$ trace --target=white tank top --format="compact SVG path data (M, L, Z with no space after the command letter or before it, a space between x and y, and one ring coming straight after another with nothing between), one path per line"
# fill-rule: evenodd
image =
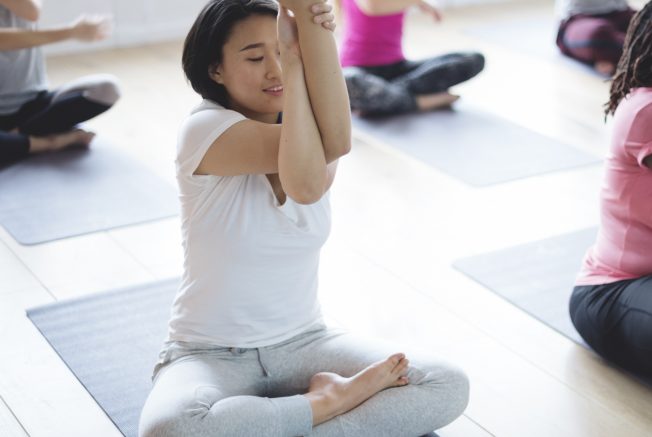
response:
M330 210L327 193L320 201L310 205L297 204L289 198L282 206L278 203L268 179L262 174L231 176L193 175L209 147L227 129L246 117L205 100L183 124L178 140L177 177L180 192L184 262L184 272L181 285L174 302L169 327L168 341L196 342L231 347L263 347L289 339L322 318L317 296L317 281L320 250L330 231Z

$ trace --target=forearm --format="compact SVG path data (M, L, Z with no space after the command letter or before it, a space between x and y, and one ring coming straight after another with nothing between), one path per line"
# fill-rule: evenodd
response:
M412 6L418 5L422 0L354 0L356 4L365 14L373 16L382 15L387 15L399 13L407 9Z
M41 30L27 30L11 28L7 29L0 29L0 50L15 50L34 47L62 41L72 37L72 31L71 27L62 27L60 28Z
M14 14L19 17L29 21L37 21L40 15L41 4L41 0L0 0L0 4L10 10Z
M299 58L291 55L282 57L284 92L283 119L280 139L278 157L278 168L280 181L286 194L299 203L313 203L320 198L325 190L327 178L327 169L323 146L317 124L311 108L304 75L303 67Z
M312 109L322 140L326 160L330 163L349 152L351 145L351 120L349 102L346 86L340 66L335 41L332 32L312 22L313 15L309 9L312 4L306 1L294 11L297 23L301 53L305 74L306 85Z

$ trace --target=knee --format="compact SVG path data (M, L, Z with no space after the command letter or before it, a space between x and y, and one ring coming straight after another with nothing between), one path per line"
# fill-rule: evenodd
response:
M485 57L480 53L475 52L467 54L469 62L471 69L472 73L474 76L478 74L484 70L485 64Z
M468 377L462 369L446 364L427 369L424 378L425 385L431 389L433 393L433 405L438 405L437 416L437 427L442 427L458 418L464 411L468 405L470 393L470 385Z
M120 88L117 78L109 74L101 76L96 83L89 87L86 92L86 97L89 99L101 104L111 107L117 102L121 95Z

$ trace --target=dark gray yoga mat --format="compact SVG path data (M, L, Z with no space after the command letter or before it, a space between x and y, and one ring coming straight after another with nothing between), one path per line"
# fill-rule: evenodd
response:
M458 260L452 266L518 307L564 335L585 346L585 344L572 325L568 310L569 299L586 250L594 243L597 233L596 227L580 231Z
M152 284L52 304L27 311L27 315L75 375L124 435L130 437L137 437L139 415L152 385L150 377L167 332L167 323L173 298L180 280L176 279Z
M514 124L504 119L465 105L460 105L457 109L379 118L353 118L354 128L377 141L398 149L472 186L486 186L549 172L563 170L585 165L601 163L601 159L565 144Z
M39 155L0 169L0 224L22 245L36 244L113 228L140 223L177 215L178 205L175 188L142 164L104 142L96 140L90 149L75 149Z

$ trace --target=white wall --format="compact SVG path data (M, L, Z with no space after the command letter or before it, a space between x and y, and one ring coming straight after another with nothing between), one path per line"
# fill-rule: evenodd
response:
M39 26L44 27L67 23L73 20L82 13L90 13L111 14L113 18L113 32L110 39L97 43L87 44L72 41L51 45L46 48L46 53L66 53L93 50L100 48L130 46L179 39L184 37L206 0L43 0L43 7L42 16Z
M130 46L180 39L184 38L196 16L207 0L43 0L43 10L40 26L44 27L67 23L73 20L81 13L91 13L112 14L114 23L113 35L109 39L98 43L86 44L75 42L65 42L46 47L46 54L56 54L88 51L104 48ZM506 0L436 0L442 5L446 7L475 3L494 3Z

